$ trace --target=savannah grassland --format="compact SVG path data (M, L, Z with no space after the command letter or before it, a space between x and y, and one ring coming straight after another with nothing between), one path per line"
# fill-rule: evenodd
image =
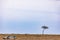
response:
M15 40L60 40L60 35L54 35L56 34L52 35L48 34L50 35L45 34L47 35L35 34L0 34L0 40L5 40L3 38L7 36L16 36L16 39ZM14 40L15 39L8 39L10 40ZM6 40L7 40L7 39L6 38Z

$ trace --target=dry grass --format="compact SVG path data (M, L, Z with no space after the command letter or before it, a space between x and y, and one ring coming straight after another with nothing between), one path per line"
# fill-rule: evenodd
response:
M60 40L60 35L44 35L32 34L0 34L0 40L3 40L3 37L10 36L16 36L16 40ZM13 40L15 39L11 39L9 40Z

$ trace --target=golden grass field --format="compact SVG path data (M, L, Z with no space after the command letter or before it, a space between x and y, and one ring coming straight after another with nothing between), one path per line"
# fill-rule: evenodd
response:
M60 35L49 35L45 34L47 35L35 34L0 34L0 40L4 40L3 38L9 36L16 36L16 39L15 40L60 40ZM9 39L7 40L13 40L15 39L10 39L12 38ZM5 39L5 40L6 40L8 39Z

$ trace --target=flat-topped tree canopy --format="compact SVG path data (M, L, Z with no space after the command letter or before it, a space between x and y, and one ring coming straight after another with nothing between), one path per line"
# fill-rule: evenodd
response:
M46 26L42 26L43 29L48 29L48 27Z
M42 34L44 34L44 30L49 28L46 26L42 26L43 30L42 29Z

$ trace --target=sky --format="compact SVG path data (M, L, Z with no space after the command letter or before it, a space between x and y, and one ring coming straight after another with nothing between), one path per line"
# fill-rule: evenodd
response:
M45 30L45 34L60 34L60 0L0 0L0 33L13 33L26 34L42 34L42 28L40 27L44 26L48 26L48 29Z

